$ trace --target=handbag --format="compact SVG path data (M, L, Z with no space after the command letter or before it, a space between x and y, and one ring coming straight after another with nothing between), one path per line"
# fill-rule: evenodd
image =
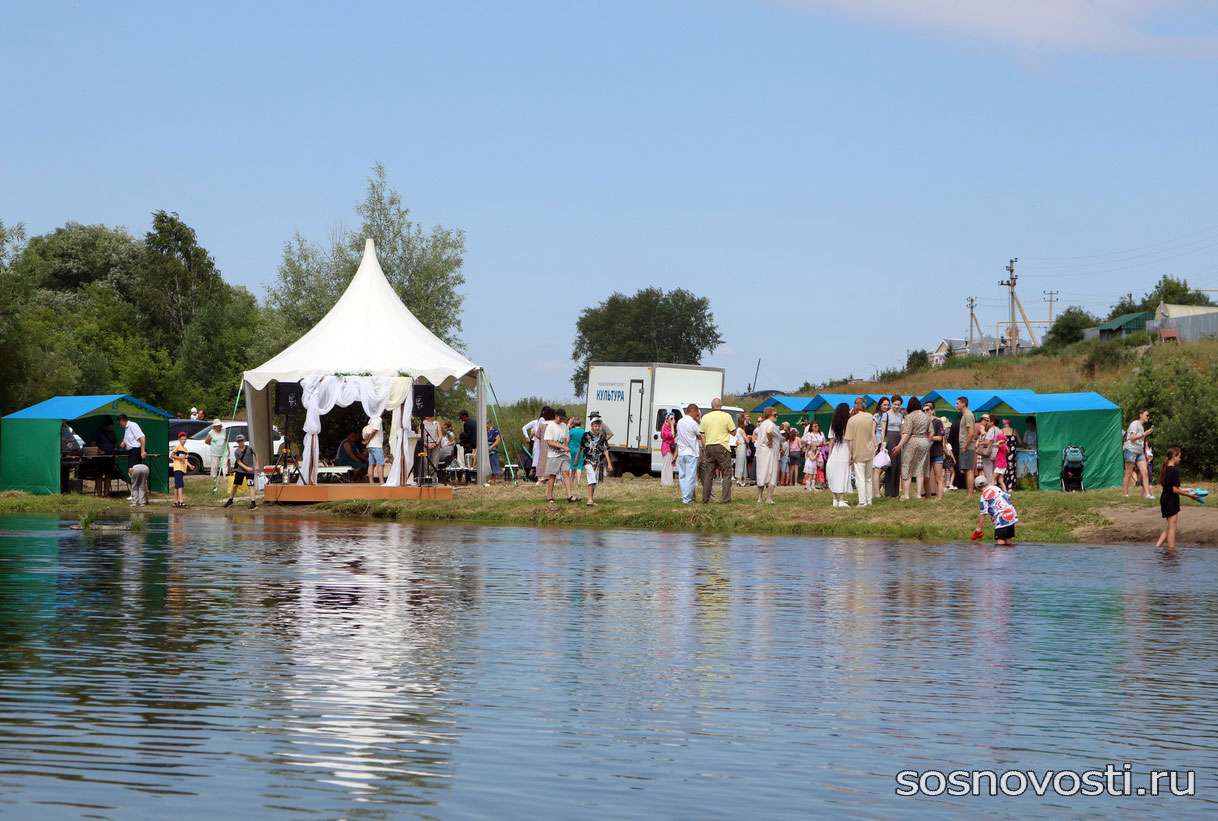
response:
M888 426L888 415L885 414L883 429L879 448L873 460L873 468L880 469L885 468L891 465L891 457L887 450L886 442Z

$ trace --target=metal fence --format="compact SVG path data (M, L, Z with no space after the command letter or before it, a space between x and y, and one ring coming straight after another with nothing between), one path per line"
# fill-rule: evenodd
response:
M1181 342L1193 342L1208 338L1218 338L1218 312L1205 314L1179 317L1158 321L1147 322L1147 329L1152 334L1157 334L1160 328L1175 328Z

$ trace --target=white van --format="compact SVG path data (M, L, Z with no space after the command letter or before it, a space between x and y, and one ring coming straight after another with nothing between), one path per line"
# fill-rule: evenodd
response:
M616 473L632 472L638 475L660 472L662 465L659 430L668 413L694 403L706 410L712 399L723 396L724 372L723 368L659 363L590 363L588 376L585 426L593 416L599 416L610 431L610 449ZM736 418L741 410L724 407Z

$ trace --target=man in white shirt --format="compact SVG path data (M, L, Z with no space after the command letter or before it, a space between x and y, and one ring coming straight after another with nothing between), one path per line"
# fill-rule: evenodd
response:
M148 467L143 464L146 457L146 437L138 424L132 421L123 413L118 416L119 425L123 432L120 448L127 456L128 483L131 488L129 502L133 505L145 505L147 500Z
M683 504L691 504L694 499L700 453L700 408L692 403L686 407L686 413L678 422L676 428L677 462L679 481Z

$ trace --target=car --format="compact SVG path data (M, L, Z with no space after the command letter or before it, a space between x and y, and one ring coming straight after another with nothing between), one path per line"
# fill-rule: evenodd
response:
M169 420L168 434L170 442L176 443L180 432L185 432L188 437L192 436L200 430L204 429L210 426L210 421L202 419L192 419L174 418Z
M211 448L204 441L211 430L210 423L204 422L207 426L187 438L186 447L189 452L188 461L188 472L193 474L202 472L210 473L212 466ZM240 420L222 421L224 437L229 451L228 464L231 465L233 456L236 450L236 439L237 435L249 436L248 423ZM273 456L277 456L284 437L276 428L272 428L273 434ZM265 465L265 457L260 457Z

